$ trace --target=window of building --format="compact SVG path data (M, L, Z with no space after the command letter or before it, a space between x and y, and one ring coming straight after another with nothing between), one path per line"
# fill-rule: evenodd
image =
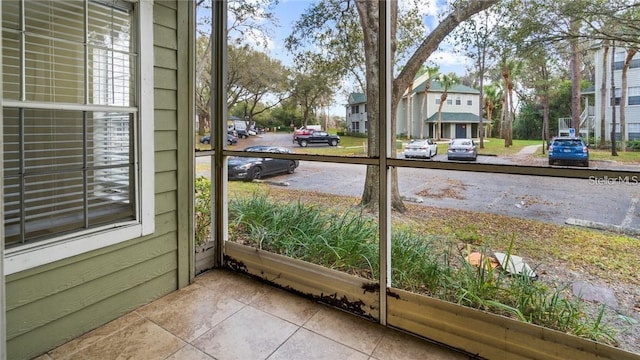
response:
M352 105L351 109L351 113L354 114L360 113L359 112L359 106L357 105Z
M471 99L468 99L467 101L467 105L470 106L472 106L473 102Z
M628 90L628 105L640 105L640 87L629 87Z
M435 104L438 104L436 105L440 104L441 100L440 98L436 98L435 100Z
M461 99L460 97L456 97L456 105L461 105Z
M4 227L8 274L153 232L154 201L153 196L153 99L138 97L142 89L152 89L153 73L152 58L152 30L151 17L152 6L145 1L137 4L121 1L103 2L79 0L60 2L27 1L3 3L3 73L4 189ZM140 59L139 38L148 53ZM146 12L144 17L139 17L142 6Z
M621 97L621 90L620 88L616 88L614 93L613 104L617 106L620 105Z
M614 66L615 70L620 70L623 68L625 60L626 60L627 52L623 50L624 51L616 51L614 58ZM640 53L636 53L632 59L629 68L636 68L640 67Z
M453 100L449 98L448 100L447 98L447 105L452 105L453 104Z

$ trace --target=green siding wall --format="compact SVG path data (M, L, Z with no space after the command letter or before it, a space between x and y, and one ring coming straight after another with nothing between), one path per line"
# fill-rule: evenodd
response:
M7 359L28 359L39 355L59 345L187 284L192 278L192 208L193 178L192 141L187 134L192 131L192 117L190 90L192 83L189 79L191 55L190 26L193 20L190 1L156 1L154 6L155 118L155 179L156 225L154 234L9 276L6 280Z

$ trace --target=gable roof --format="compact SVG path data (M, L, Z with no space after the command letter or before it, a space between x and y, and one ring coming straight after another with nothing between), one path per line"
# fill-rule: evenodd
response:
M471 113L449 112L442 112L441 122L452 123L479 123L479 116ZM438 114L437 112L425 120L428 123L436 123L438 120ZM483 118L483 123L488 123L487 119Z
M350 105L355 104L361 104L366 102L366 98L365 94L361 93L351 93L349 96L348 104Z
M449 88L447 92L452 94L454 93L471 94L475 94L479 95L479 90L477 90L468 86L460 84L455 84ZM440 93L444 92L444 88L440 82L436 80L431 82L431 85L428 91L431 92L440 92ZM421 93L425 91L426 81L418 85L413 88L412 94Z

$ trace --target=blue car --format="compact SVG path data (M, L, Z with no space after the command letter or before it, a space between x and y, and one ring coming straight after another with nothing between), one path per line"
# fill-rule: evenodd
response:
M576 163L586 167L589 167L589 153L587 144L580 137L555 137L552 141L548 149L548 158L549 166L561 162L566 163Z

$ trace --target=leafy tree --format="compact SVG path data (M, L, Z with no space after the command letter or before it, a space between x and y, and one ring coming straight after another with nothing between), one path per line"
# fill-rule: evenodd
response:
M240 88L246 108L245 118L252 122L254 116L265 112L277 106L281 101L289 96L288 72L279 60L272 59L264 53L257 51L248 49L246 53L247 58L239 61L247 65L243 73L240 77L241 81L237 84Z
M293 90L292 95L302 109L303 125L305 126L310 124L311 114L316 112L317 109L326 105L333 99L334 93L333 89L337 87L342 73L340 68L333 63L326 60L322 55L307 51L296 57L297 61L297 70L290 85Z
M238 84L242 82L247 83L246 79L243 79L248 64L244 61L249 48L246 44L242 45L243 39L250 38L255 40L255 45L264 45L268 44L269 25L274 24L275 20L272 10L275 0L254 0L250 2L243 0L229 0L228 5L228 17L230 21L228 27L229 41L232 45L228 49L228 62L227 105L229 110L242 99L246 99L247 94L243 92L244 88ZM197 14L205 14L198 17L199 22L197 27L196 50L196 65L195 78L196 106L199 118L199 134L204 134L206 128L210 128L211 60L211 47L212 43L211 30L211 0L197 0L196 5Z
M517 122L515 122L514 129L514 137L517 139L537 139L542 131L543 123L543 117L541 113L543 110L541 106L536 103L535 99L531 98L527 98L522 100Z
M478 105L479 123L480 132L479 137L480 148L484 148L484 127L482 114L484 113L484 83L487 70L487 56L492 49L499 46L495 40L499 27L494 25L504 19L504 13L508 10L506 6L502 7L493 7L475 15L468 21L462 24L455 32L455 38L460 47L467 49L465 53L468 57L475 61L475 71L476 79L471 86L479 88L480 93L479 95L481 100Z

